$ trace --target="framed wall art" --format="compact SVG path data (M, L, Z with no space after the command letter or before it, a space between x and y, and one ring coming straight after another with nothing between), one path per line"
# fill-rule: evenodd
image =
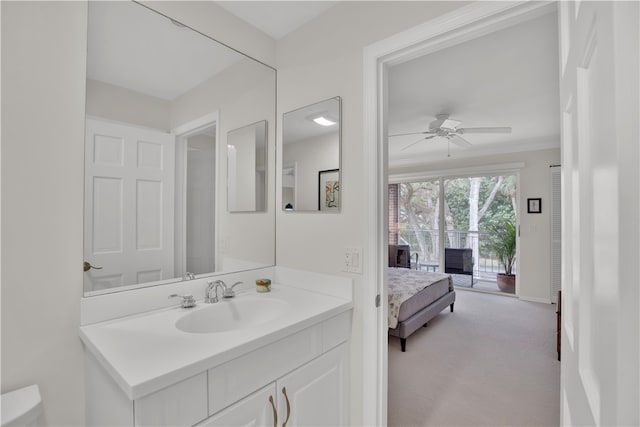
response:
M541 213L541 198L528 198L527 201L527 213Z
M330 170L325 170L319 171L318 203L318 211L340 211L340 178L339 169L332 169Z

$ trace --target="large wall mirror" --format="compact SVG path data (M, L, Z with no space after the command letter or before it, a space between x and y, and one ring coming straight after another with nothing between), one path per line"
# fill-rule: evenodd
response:
M283 114L282 207L285 211L305 211L340 212L341 205L341 100L338 96Z
M110 292L274 265L275 261L275 137L276 71L208 37L145 6L132 2L89 2L86 103L84 241L84 296ZM228 136L252 123L260 123L260 129L254 129L254 162L253 184L260 187L251 207L244 206L240 211L260 211L250 214L228 212Z

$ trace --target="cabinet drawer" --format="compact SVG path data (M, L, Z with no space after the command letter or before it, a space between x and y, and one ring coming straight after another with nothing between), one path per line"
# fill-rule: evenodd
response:
M208 416L207 405L207 373L203 372L159 391L143 397L134 401L134 410L135 426L174 426L193 425L203 420Z
M209 370L209 414L212 415L222 409L271 382L295 368L313 359L322 353L322 325L318 324L292 335Z

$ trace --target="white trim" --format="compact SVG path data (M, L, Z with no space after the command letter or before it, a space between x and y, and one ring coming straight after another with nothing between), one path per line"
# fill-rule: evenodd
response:
M549 12L556 5L549 2L476 2L363 48L363 152L366 207L370 214L364 223L366 239L363 254L364 267L363 274L362 306L363 318L363 353L374 357L366 357L363 361L362 424L367 425L387 425L387 304L383 303L379 311L374 304L376 294L386 300L385 266L387 249L384 245L387 239L386 220L387 160L384 113L386 92L385 70L389 65L402 62L423 54L483 35Z
M110 118L105 118L100 116L85 114L85 120L89 119L112 124L131 127L132 128L149 131L164 133L170 134L171 132L166 129L157 128L149 126L142 125L125 121L112 119Z
M215 111L199 118L177 126L173 128L171 132L176 135L185 136L189 133L199 129L199 128L207 126L214 122L217 124L219 120L219 112ZM215 137L218 137L217 133Z
M220 179L221 145L220 134L219 111L215 111L173 128L172 132L176 137L177 144L184 150L184 154L181 159L183 163L181 173L184 173L182 201L184 209L182 213L186 212L186 193L187 189L186 174L187 151L186 138L203 129L214 126L215 130L215 160L214 158L215 168L214 174L215 180L214 184L215 192L215 196L214 200L216 213L220 204L219 198L221 178ZM214 230L215 242L214 249L215 271L219 271L221 267L220 217L217 213L214 219ZM184 250L186 247L186 232L182 234L183 239L182 246ZM186 216L183 215L183 230L186 230ZM186 270L186 258L183 266ZM186 250L183 251L186 257Z
M382 177L386 172L381 160L384 155L381 149L383 142L380 137L383 133L378 131L378 87L379 81L378 59L384 52L368 46L364 51L363 83L364 87L363 120L363 152L365 177L364 182L369 184L365 191L367 211L372 213L364 222L366 239L363 254L363 288L362 292L363 304L363 354L375 356L363 358L362 395L362 425L386 425L387 412L386 395L386 381L383 377L388 372L383 360L379 360L384 357L385 345L379 338L380 323L386 319L384 312L375 307L375 297L383 292L381 266L385 265L380 248L382 247L385 234L379 232L382 215L378 211L381 203L380 192ZM367 140L373 143L367 144Z
M445 169L440 170L432 169L425 171L407 173L389 174L389 183L398 183L423 180L428 180L443 177L464 177L478 175L498 175L502 173L516 173L526 166L524 162L513 162L515 163L498 164L492 165L474 166L467 168Z
M550 304L552 303L550 299L548 298L528 297L523 296L519 296L519 299L525 301L534 302L539 303Z

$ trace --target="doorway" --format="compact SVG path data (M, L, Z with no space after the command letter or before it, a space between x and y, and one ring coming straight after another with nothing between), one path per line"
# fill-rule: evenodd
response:
M365 140L377 143L364 146L368 167L365 173L365 182L370 183L368 201L372 219L367 225L368 247L364 283L375 283L375 287L364 290L364 301L386 300L386 256L388 221L387 188L389 174L387 149L389 142L386 136L388 132L386 117L388 110L388 72L390 66L468 40L511 26L548 12L550 4L500 4L476 3L462 8L438 19L370 46L365 51L364 79L365 83ZM363 344L365 353L375 354L376 358L365 366L364 385L364 424L386 424L387 380L387 307L383 304L379 310L372 305L364 307L365 322Z
M217 112L190 122L173 131L176 137L175 157L176 161L175 234L175 263L177 275L189 277L217 270L217 251L216 240L218 219L216 213L218 192L217 187L218 162L217 145L218 137Z

